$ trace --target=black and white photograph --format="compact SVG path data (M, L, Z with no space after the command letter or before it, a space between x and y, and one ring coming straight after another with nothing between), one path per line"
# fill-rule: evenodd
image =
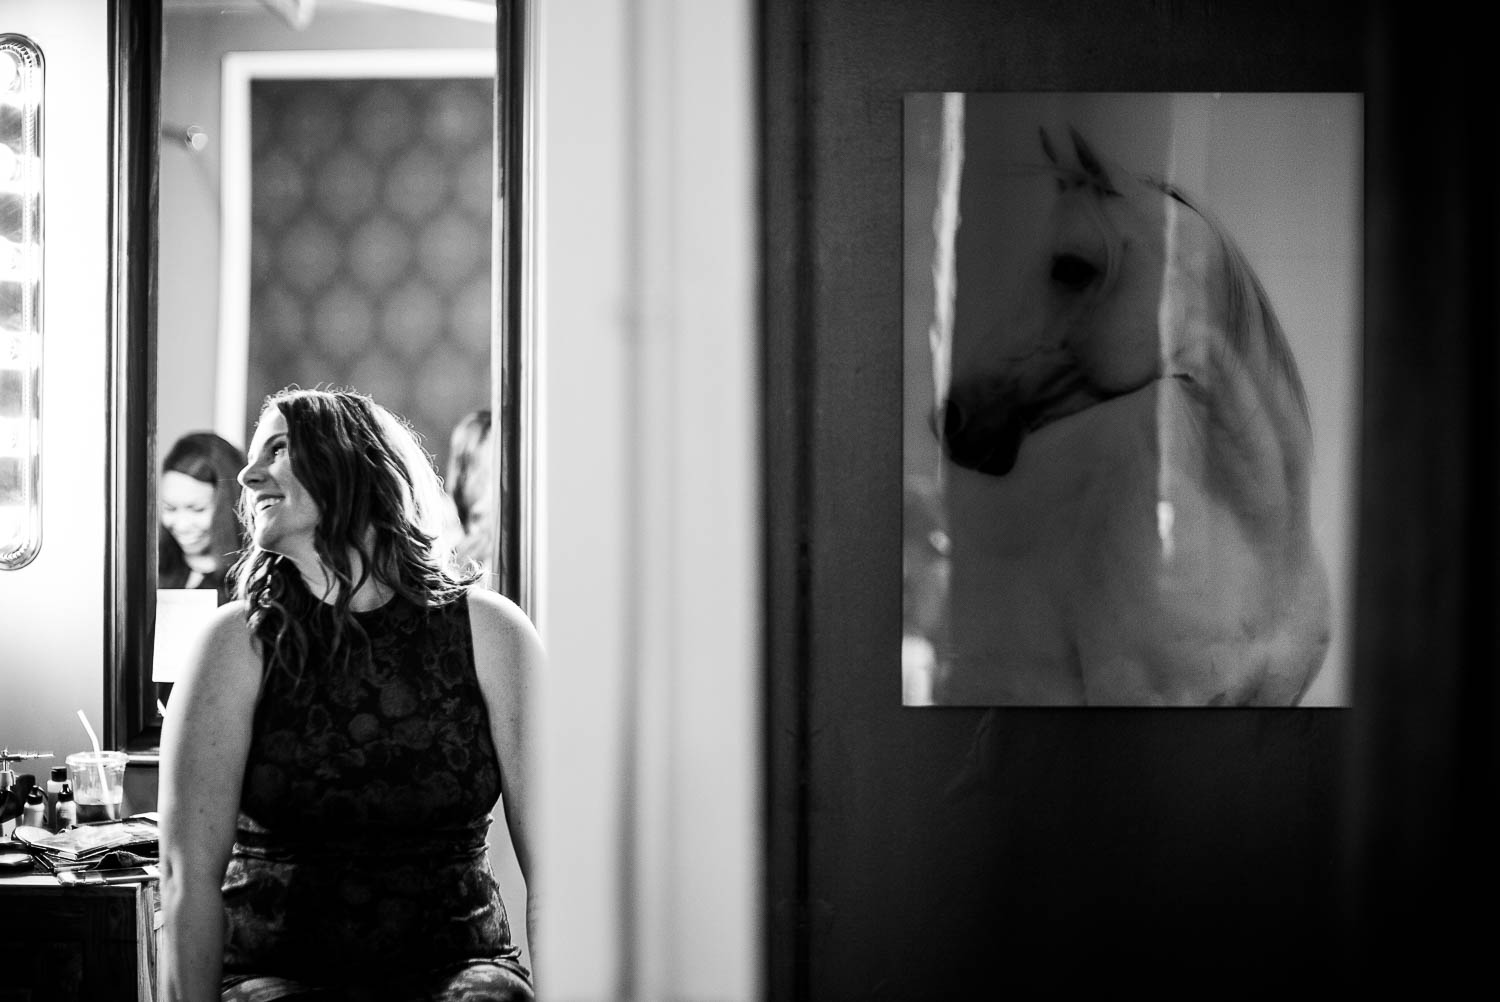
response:
M0 1002L984 1002L991 999L1357 998L1410 982L1443 1000L1492 979L1493 842L1500 600L1500 212L1489 33L1430 4L1363 0L0 0L0 911Z
M902 692L906 706L1346 706L1352 454L1358 396L1362 103L1354 94L924 93L907 95L904 107L904 416Z

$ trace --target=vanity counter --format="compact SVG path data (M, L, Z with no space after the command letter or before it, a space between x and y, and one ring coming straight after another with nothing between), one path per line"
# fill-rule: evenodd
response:
M63 886L50 874L36 871L0 876L0 919L6 932L0 939L0 1002L47 999L66 1002L154 1002L159 920L159 890L157 882L91 886Z

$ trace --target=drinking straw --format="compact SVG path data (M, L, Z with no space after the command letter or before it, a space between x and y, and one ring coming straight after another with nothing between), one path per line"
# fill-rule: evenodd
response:
M101 785L101 797L107 813L108 812L109 796L109 784L102 757L102 750L98 737L89 722L82 708L77 710L77 714L90 739L95 756Z

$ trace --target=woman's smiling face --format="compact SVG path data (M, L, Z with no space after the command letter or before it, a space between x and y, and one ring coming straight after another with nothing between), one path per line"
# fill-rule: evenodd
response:
M319 508L294 473L285 418L278 409L272 408L262 413L249 452L249 463L239 475L239 480L246 493L246 504L253 517L252 539L263 549L296 559L317 560L314 544L314 530L319 520Z
M213 520L215 512L215 486L178 471L167 471L162 476L159 487L159 496L161 523L170 532L185 556L194 557L204 555L211 549Z

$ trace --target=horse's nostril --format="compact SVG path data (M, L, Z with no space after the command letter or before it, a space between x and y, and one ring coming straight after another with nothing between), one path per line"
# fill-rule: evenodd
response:
M982 393L968 396L966 403L956 396L950 398L941 408L941 444L946 457L959 467L996 476L1003 476L1013 467L1025 427L1020 415L1002 400Z
M1090 285L1100 273L1099 268L1092 262L1078 254L1064 253L1054 257L1050 274L1051 279L1054 283L1071 290L1078 291Z
M966 424L966 419L962 407L953 400L949 400L943 409L942 432L942 438L951 441L957 439L962 433Z

